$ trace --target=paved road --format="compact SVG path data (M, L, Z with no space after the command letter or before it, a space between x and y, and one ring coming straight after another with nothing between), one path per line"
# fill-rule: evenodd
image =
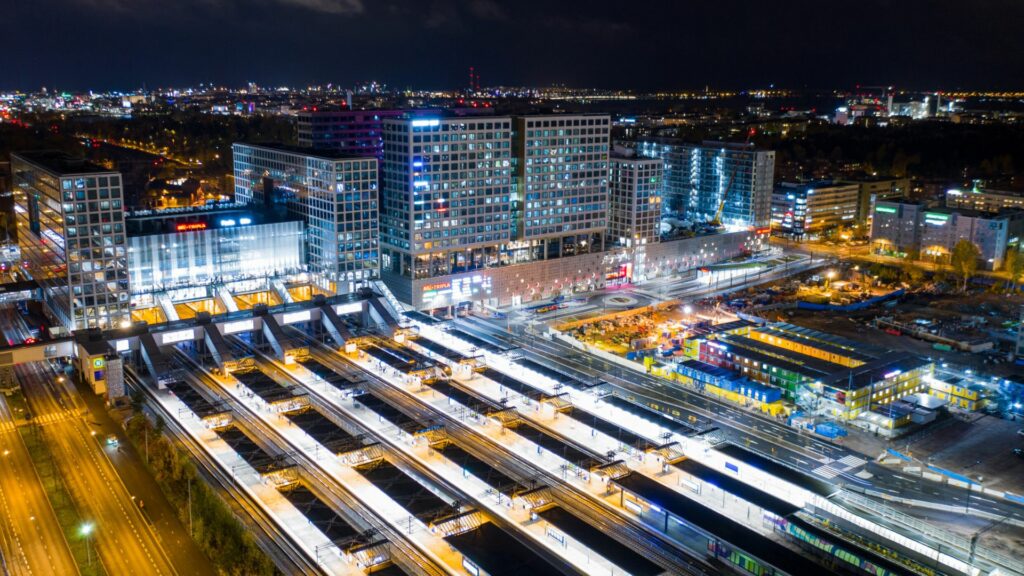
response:
M120 447L105 450L129 494L144 502L145 517L159 538L160 543L179 573L191 576L214 576L216 572L208 557L203 553L188 532L188 526L180 522L177 512L163 494L144 464L145 453L139 454L129 442L121 427L106 410L101 397L89 394L81 394L90 412L89 428L96 430L101 438L113 433L119 437Z
M0 395L0 448L2 471L0 475L0 530L3 534L5 547L3 551L9 571L16 575L78 574L78 568L38 475L35 470L32 459L17 427L17 421L4 399Z
M64 377L60 379L47 363L30 363L16 367L15 373L24 393L33 422L38 425L81 516L92 524L93 562L101 562L108 574L182 574L212 576L214 572L209 561L192 542L148 473L128 447L119 449L105 445L104 438L117 429L96 397L89 407ZM0 313L0 322L5 333L18 337L24 336L25 329L16 311L6 306ZM145 510L139 509L138 500L145 502Z
M122 483L108 457L103 453L102 436L93 436L79 404L70 401L72 397L55 381L55 374L46 366L34 363L17 366L16 371L36 423L42 427L44 438L80 512L93 526L91 543L108 574L135 574L172 575L177 573L165 555L155 536Z

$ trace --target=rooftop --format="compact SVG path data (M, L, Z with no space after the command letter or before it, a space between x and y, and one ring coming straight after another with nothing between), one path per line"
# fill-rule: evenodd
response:
M277 142L237 142L236 144L289 153L332 161L337 160L366 159L377 159L372 155L338 151L330 149L305 147Z
M732 349L738 354L750 356L745 351L751 351L760 353L758 358L752 358L769 364L788 368L799 367L790 371L807 375L817 379L823 378L828 375L846 369L842 365L793 351L787 348L766 343L746 336L730 335L721 338L724 342L737 346L743 350ZM766 355L769 359L765 360L759 356Z
M779 188L784 189L817 189L828 188L851 187L858 185L854 182L845 182L837 180L829 180L818 180L803 182L779 182Z
M640 138L638 142L651 142L664 145L671 145L707 148L726 148L732 150L745 150L758 152L767 151L772 151L766 148L758 147L754 143L712 141L706 140L699 143L690 142L680 138L662 137L649 137L645 138Z
M969 189L952 188L946 191L947 195L959 196L982 195L994 195L1012 197L1024 197L1024 191L1020 190L1008 190L986 189L981 189L977 188Z
M759 332L802 343L826 351L831 352L864 361L872 360L884 354L886 350L861 342L857 342L823 332L787 323L777 323L756 329Z
M42 150L38 151L12 152L12 158L18 158L54 174L62 176L85 174L119 174L116 170L112 170L78 157L56 150Z

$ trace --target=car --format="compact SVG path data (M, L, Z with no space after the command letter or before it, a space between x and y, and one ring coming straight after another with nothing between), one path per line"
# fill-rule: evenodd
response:
M107 446L115 447L115 448L119 446L119 440L116 435L112 434L105 437L105 442Z
M1014 448L1013 451L1014 455L1018 456L1016 457L1024 458L1024 449L1018 448Z
M1017 431L1017 435L1022 436L1024 436L1024 429L1020 429Z

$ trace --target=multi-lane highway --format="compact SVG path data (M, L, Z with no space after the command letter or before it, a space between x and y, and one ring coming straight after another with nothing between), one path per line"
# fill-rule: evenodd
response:
M4 534L6 569L14 575L78 574L78 569L56 516L50 504L40 478L37 474L31 457L18 429L16 418L0 395L0 531Z
M192 572L188 568L183 572L172 563L153 528L144 517L135 498L129 493L105 450L115 449L105 445L103 436L89 425L88 410L67 379L59 375L47 363L30 363L16 366L15 374L25 397L32 422L38 427L79 513L85 520L83 527L90 549L92 562L100 562L107 573L169 575ZM24 337L25 329L14 311L6 308L2 319L4 331L15 337ZM205 572L200 565L197 569Z
M94 435L87 425L81 407L56 379L49 367L38 365L18 365L16 372L35 420L42 428L44 437L65 482L82 515L91 523L91 542L107 572L113 574L140 574L171 575L177 573L137 506L136 502L124 487L109 459L103 452L102 438Z

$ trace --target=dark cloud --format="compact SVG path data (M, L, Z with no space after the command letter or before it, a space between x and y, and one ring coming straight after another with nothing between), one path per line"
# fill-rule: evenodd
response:
M1021 88L1024 83L1024 37L1017 28L1024 19L1024 2L1014 0L876 0L788 0L779 3L760 0L642 0L634 3L617 0L173 0L8 0L4 5L5 37L0 89L46 86L96 89L215 82L238 85L250 80L264 84L351 83L374 78L396 86L449 87L465 85L466 67L475 65L485 84L532 85L556 82L587 86L649 88L782 86L835 87L862 83L950 89L960 87Z
M66 0L67 4L92 10L109 11L109 15L115 18L127 15L137 15L152 16L173 7L177 13L182 10L219 11L244 9L259 4L282 9L297 8L333 15L348 15L361 14L366 10L362 0L178 0L172 4L157 0Z

